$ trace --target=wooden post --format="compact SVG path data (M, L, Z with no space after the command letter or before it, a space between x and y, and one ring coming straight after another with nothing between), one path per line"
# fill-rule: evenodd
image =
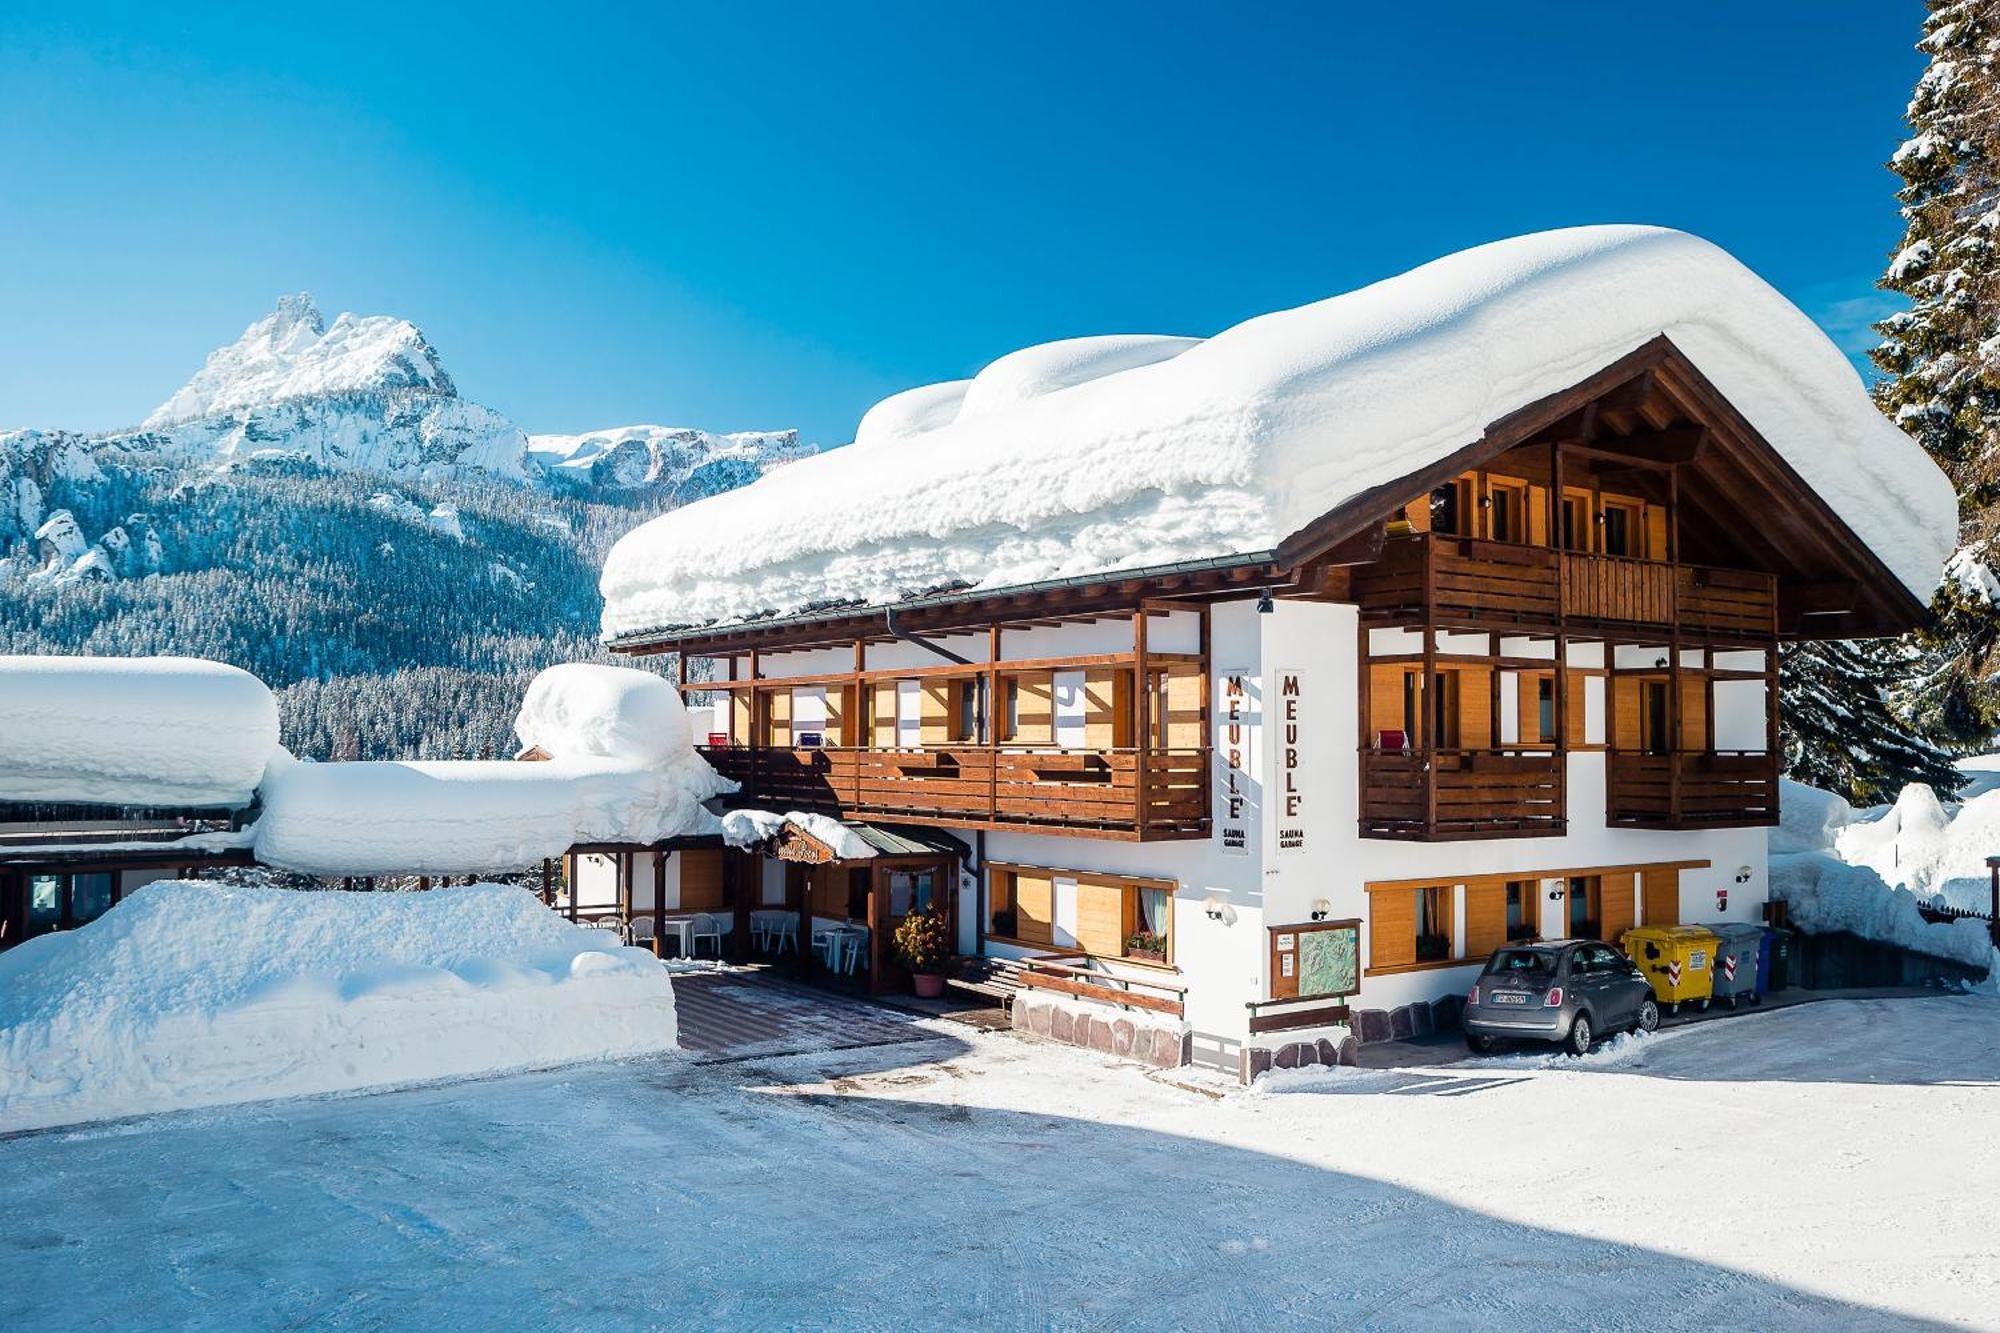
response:
M627 923L631 921L634 896L635 857L631 851L620 852L617 859L619 888L618 897L618 909L621 920Z
M1133 616L1133 672L1132 727L1134 751L1134 825L1137 836L1143 841L1149 828L1148 793L1150 694L1150 674L1148 670L1148 615L1142 604Z
M883 978L883 966L885 955L884 935L887 922L887 892L885 883L886 869L878 864L871 866L867 907L869 966L868 990L870 994L879 993L886 989Z
M1568 552L1562 528L1564 471L1561 442L1551 442L1551 544L1555 548L1557 605L1552 702L1555 732L1558 817L1563 828L1567 828L1567 810L1569 735L1568 691L1571 683L1568 662L1567 617L1570 609L1567 591ZM1608 668L1612 650L1608 642L1604 648ZM1594 410L1586 409L1586 421L1594 421ZM1607 679L1607 731L1609 727L1609 687Z
M1422 712L1420 734L1424 756L1424 831L1427 835L1436 832L1437 778L1439 758L1438 727L1442 696L1436 677L1436 631L1435 620L1437 535L1433 534L1425 541L1423 571L1423 622L1422 685L1418 695Z
M737 872L737 853L726 848L722 853L721 880L726 902L731 908L733 916L732 955L737 962L749 961L751 957L751 913L755 905L751 894L743 883L743 876Z
M997 787L1000 762L1000 735L1002 723L1000 712L1003 702L999 693L998 668L1003 646L1003 631L998 623L988 626L988 667L985 675L987 700L985 727L987 769L988 823L997 820Z
M762 766L762 750L765 739L762 723L763 702L761 692L755 684L759 671L759 651L753 647L748 654L748 679L753 683L749 686L748 733L747 742L750 749L749 781L746 787L750 793L761 795L759 779Z
M802 978L809 977L815 965L811 939L813 914L811 903L813 891L813 878L818 867L805 866L799 874L800 893L797 908L799 915L797 941L799 974ZM781 861L787 882L791 879L791 874Z
M566 880L568 891L568 919L574 924L578 919L578 901L580 896L578 882L578 856L571 852L564 857Z
M1372 731L1372 667L1370 653L1370 627L1363 622L1358 624L1357 643L1358 750L1357 803L1358 824L1364 834L1368 826L1368 803L1367 790L1373 764L1372 756L1375 748L1375 738Z
M1213 724L1211 692L1213 685L1211 605L1202 603L1198 613L1198 690L1199 694L1197 747L1203 759L1201 767L1201 817L1204 829L1212 827L1215 778L1213 770Z
M551 859L544 856L541 861L541 897L545 907L553 905L553 877ZM429 887L426 880L424 887Z
M669 851L665 842L654 844L653 905L653 947L656 957L664 957L664 924L665 918L664 895L666 884L666 864Z

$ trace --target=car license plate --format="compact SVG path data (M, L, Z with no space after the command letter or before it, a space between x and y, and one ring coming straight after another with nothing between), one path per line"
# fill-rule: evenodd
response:
M1527 996L1521 993L1512 993L1498 992L1493 994L1492 999L1495 1004L1504 1004L1517 1005L1526 1004Z

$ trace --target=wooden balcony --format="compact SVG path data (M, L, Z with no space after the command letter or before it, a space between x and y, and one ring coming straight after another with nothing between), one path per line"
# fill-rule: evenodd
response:
M1675 829L1774 826L1779 820L1779 764L1777 755L1760 752L1679 751L1669 755L1613 750L1607 756L1607 822L1617 826Z
M1559 836L1565 831L1563 755L1551 750L1505 748L1484 750L1457 749L1389 751L1366 749L1360 755L1360 829L1363 837L1436 841L1535 836Z
M1364 616L1377 623L1405 620L1471 628L1553 628L1560 619L1575 629L1603 632L1624 628L1669 629L1678 621L1683 633L1699 638L1768 640L1776 636L1776 577L1763 573L1709 568L1430 533L1395 538L1385 544L1381 557L1355 574L1352 593Z
M796 749L761 747L705 747L703 753L719 771L743 785L742 802L776 810L813 810L845 818L975 828L1011 829L1130 840L1193 839L1209 833L1209 753L1207 749L1155 749L1142 754L1132 749L1065 749L965 744L926 749L833 747Z

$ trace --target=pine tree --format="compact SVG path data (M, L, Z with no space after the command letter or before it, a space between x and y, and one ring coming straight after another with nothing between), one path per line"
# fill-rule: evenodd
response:
M1877 387L1877 402L1949 474L1961 498L1962 544L1933 606L1932 622L1914 638L1919 662L1903 701L1917 726L1956 749L1972 749L1989 742L2000 723L2000 610L1993 597L2000 533L2000 4L1993 0L1931 0L1920 48L1931 58L1906 112L1912 133L1889 164L1904 183L1898 193L1906 234L1880 285L1909 299L1910 307L1876 326L1885 341L1871 353L1886 376Z
M1897 640L1803 642L1786 647L1780 661L1780 685L1784 700L1782 741L1788 775L1798 781L1840 794L1859 806L1893 801L1905 783L1924 782L1948 798L1963 781L1946 752L1905 728L1891 709L1891 695L1908 675L1914 650Z

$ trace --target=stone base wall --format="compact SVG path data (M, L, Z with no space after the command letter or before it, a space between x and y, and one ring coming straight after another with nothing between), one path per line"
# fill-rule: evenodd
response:
M1247 1085L1272 1068L1285 1069L1314 1066L1353 1065L1357 1063L1358 1041L1351 1033L1335 1036L1306 1036L1288 1039L1282 1032L1251 1039L1254 1044L1246 1044L1241 1053L1240 1080Z
M1458 1030L1464 1001L1459 995L1449 995L1432 1002L1418 1002L1391 1010L1367 1009L1354 1011L1351 1021L1360 1042L1364 1044L1426 1036Z
M1155 1018L1138 1013L1069 1003L1023 989L1012 1000L1012 1024L1016 1030L1119 1057L1132 1059L1156 1068L1173 1068L1189 1063L1190 1036L1185 1025L1163 1017Z

